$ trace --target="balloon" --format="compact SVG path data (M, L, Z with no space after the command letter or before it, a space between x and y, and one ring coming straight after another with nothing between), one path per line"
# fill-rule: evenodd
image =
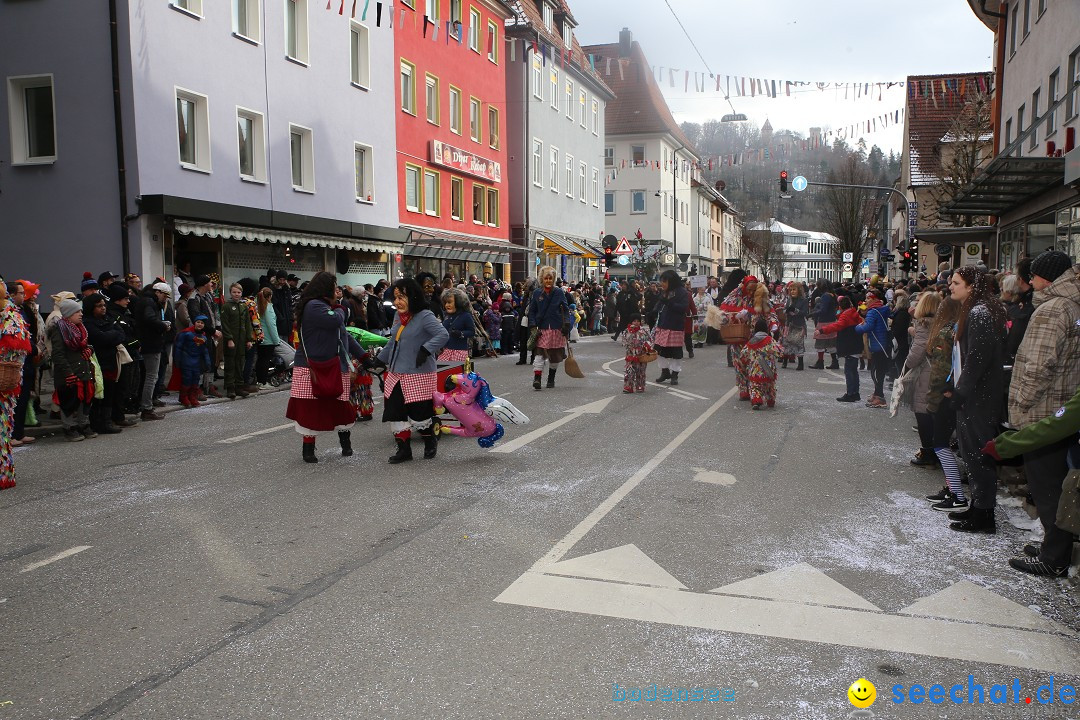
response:
M475 372L449 376L455 387L449 393L437 392L433 393L433 399L437 412L442 408L461 423L460 427L441 426L440 433L453 434L465 437L477 437L479 446L487 448L492 447L504 434L503 426L484 411L493 399L487 382Z
M526 425L530 422L528 417L514 406L508 401L499 397L495 397L488 404L485 410L486 414L501 422L518 425Z

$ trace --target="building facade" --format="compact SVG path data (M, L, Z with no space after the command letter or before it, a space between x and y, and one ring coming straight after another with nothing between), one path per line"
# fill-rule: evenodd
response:
M755 267L756 271L762 272L772 281L815 283L820 278L836 282L842 278L833 256L834 249L838 241L836 237L824 232L799 230L771 218L769 223L755 222L746 224L746 232L759 244L768 244L771 248L769 268ZM854 276L865 279L870 275L869 270L861 271L865 258L855 258L852 263Z

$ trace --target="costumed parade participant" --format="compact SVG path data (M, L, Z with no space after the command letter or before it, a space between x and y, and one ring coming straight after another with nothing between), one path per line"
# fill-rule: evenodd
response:
M447 289L442 292L441 299L444 313L442 323L448 334L449 338L445 346L438 356L439 361L445 363L465 363L469 358L469 346L475 336L475 323L469 298L465 291L458 289Z
M662 371L656 382L670 381L671 386L678 386L682 365L683 349L685 341L685 331L686 317L690 301L689 294L675 269L667 269L660 275L657 321L653 336L653 343L659 357L657 362Z
M417 282L411 279L402 279L393 284L393 302L397 311L388 342L378 355L378 362L387 368L384 377L384 403L383 422L389 422L395 438L396 453L388 459L392 465L412 460L411 439L412 430L416 429L424 440L424 457L430 459L437 456L437 437L433 425L435 416L433 398L437 383L437 370L435 357L449 340L449 334L444 326L429 308L430 304ZM471 323L471 313L466 313Z
M569 333L569 303L563 290L555 286L556 272L553 266L542 266L539 272L540 287L534 291L529 308L529 322L532 332L529 343L535 347L533 388L541 391L544 366L548 365L547 388L554 388L558 367L567 357L567 337Z
M642 326L640 315L635 313L629 317L629 324L623 329L623 343L625 347L624 392L628 394L645 392L647 362L642 358L653 350L648 330Z
M741 342L738 338L727 340L731 346L732 358L736 373L736 379L740 400L750 401L750 389L743 349L757 320L765 319L768 333L773 334L780 328L780 323L773 309L768 287L764 284L759 282L755 276L749 275L743 278L741 285L726 298L721 306L722 320L726 325L744 326L746 331L741 336Z
M741 351L753 410L760 410L764 403L771 408L775 406L776 394L777 361L781 350L769 330L769 322L766 317L756 317L753 334Z
M317 432L337 431L343 457L352 455L351 429L355 422L357 411L350 401L351 382L347 357L351 356L370 365L372 360L364 350L345 330L345 310L334 302L337 284L335 275L324 271L316 274L308 283L301 296L295 312L296 331L300 338L300 345L296 350L290 394L286 417L294 422L296 429L303 437L303 458L306 463L317 463L315 441Z
M9 302L5 281L0 276L0 379L0 463L0 490L15 487L15 468L11 445L16 408L21 390L25 359L31 352L31 334L18 308Z
M805 340L807 329L806 323L809 310L803 286L797 282L790 282L787 287L784 311L786 318L785 329L783 339L783 367L787 368L788 362L797 359L797 365L796 370L800 371L804 369Z

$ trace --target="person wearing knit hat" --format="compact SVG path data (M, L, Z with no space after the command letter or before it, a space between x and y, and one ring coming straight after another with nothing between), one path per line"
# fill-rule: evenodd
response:
M74 300L65 299L60 301L59 308L63 319L71 321L72 316L83 311L82 305L78 302Z
M99 285L97 281L94 278L91 272L88 271L83 273L83 277L80 288L81 293L83 297L90 295L98 291Z
M1035 307L1015 357L1009 392L1009 423L1020 431L1053 415L1071 399L1080 383L1080 335L1075 331L1080 324L1080 265L1073 267L1067 255L1051 249L1031 261L1031 284L1035 291L1033 302ZM1056 516L1064 479L1068 473L1068 454L1076 439L1071 437L1022 454L1029 491L1035 503L1044 531L1044 540L1033 558L1029 552L1009 560L1010 566L1023 572L1040 576L1063 577L1071 562L1074 535L1056 525Z
M73 442L97 436L88 423L90 408L95 392L95 373L91 360L94 350L88 341L88 331L83 322L83 304L74 300L64 299L58 302L61 318L47 331L51 345L55 396L59 404L64 431L68 440Z

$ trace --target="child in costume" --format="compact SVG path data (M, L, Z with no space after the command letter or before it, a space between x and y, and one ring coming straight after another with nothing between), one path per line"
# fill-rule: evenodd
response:
M180 376L180 384L179 395L181 404L186 407L200 407L198 398L199 384L202 374L211 370L211 361L209 351L206 343L205 324L208 318L204 315L198 315L190 326L179 333L174 342L174 360L176 371Z
M770 408L775 406L777 365L780 354L780 348L770 332L769 321L763 317L757 317L754 326L754 333L742 349L741 355L745 369L752 408L758 411L764 403Z
M646 372L647 364L640 359L643 354L653 351L648 330L642 326L640 315L630 315L630 321L622 337L623 343L626 349L623 392L628 394L645 392Z

